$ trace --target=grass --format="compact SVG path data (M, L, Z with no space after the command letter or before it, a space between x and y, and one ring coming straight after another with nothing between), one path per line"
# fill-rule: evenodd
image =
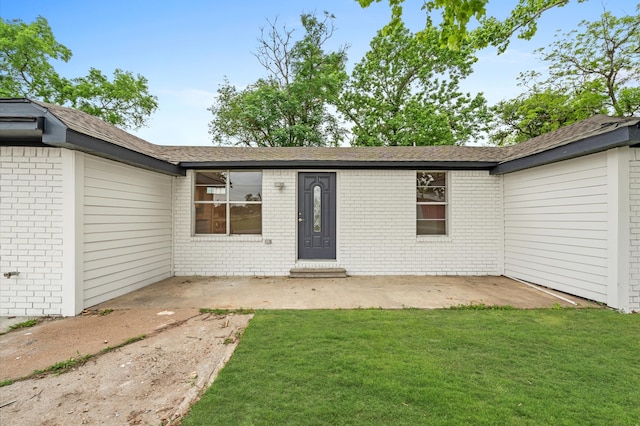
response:
M207 313L217 315L223 315L234 314L243 315L256 313L254 309L246 308L231 309L213 308L199 308L199 312L203 314Z
M70 358L66 360L58 362L42 370L35 370L30 374L26 376L13 379L7 379L0 382L0 387L8 386L16 382L26 380L35 377L39 377L51 374L61 374L77 368L98 355L105 354L128 345L145 339L147 335L143 334L138 336L126 339L117 345L104 348L97 354L89 354L83 355L79 354L75 357Z
M211 387L183 421L183 425L233 424L242 425L289 425L448 424L563 425L588 424L639 425L640 417L639 389L640 385L640 315L625 315L602 309L564 310L510 310L486 309L428 310L259 311L248 326L235 353Z
M8 327L9 331L26 328L32 327L36 325L40 322L38 319L30 319L16 324L14 324Z
M0 387L2 387L10 385L14 383L16 381L13 379L7 379L0 381Z
M35 370L32 374L32 376L38 376L53 373L60 374L73 369L82 365L94 356L92 355L82 355L78 354L76 357L72 357L67 360L56 363L42 370Z
M114 350L125 346L145 339L146 335L145 334L141 334L141 335L134 337L126 339L120 343L114 346L109 346L105 348L103 348L100 352L100 354L105 354Z

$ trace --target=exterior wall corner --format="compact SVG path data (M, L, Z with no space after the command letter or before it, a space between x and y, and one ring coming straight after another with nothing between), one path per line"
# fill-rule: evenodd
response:
M61 154L63 170L62 179L62 218L63 238L62 301L61 314L65 316L73 316L81 312L83 308L82 298L83 286L83 261L82 236L84 221L83 195L84 169L84 153L63 149Z

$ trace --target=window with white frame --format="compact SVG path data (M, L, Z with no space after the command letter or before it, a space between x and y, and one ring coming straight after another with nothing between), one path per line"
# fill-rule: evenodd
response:
M245 234L262 234L262 171L212 170L210 171L195 171L194 201L195 209L195 234L217 234L222 235Z
M447 176L446 172L439 172L417 171L417 222L416 227L417 231L417 235L447 235L447 188L446 186Z

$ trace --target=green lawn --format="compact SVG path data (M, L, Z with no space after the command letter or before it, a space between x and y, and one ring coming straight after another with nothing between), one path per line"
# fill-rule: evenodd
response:
M559 310L415 310L259 311L249 325L235 353L214 383L184 421L182 425L286 425L404 424L589 425L640 425L640 315L625 315L602 309Z

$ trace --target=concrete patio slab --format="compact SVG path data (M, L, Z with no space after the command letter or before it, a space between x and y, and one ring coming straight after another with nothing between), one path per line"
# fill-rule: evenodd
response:
M449 276L435 277L413 276L358 276L333 279L294 279L286 277L176 277L167 279L93 307L80 316L68 318L51 318L36 326L0 335L0 380L19 377L81 354L94 354L111 345L116 345L127 339L141 335L153 335L164 329L169 329L199 315L199 308L314 309L382 308L389 309L415 308L428 309L473 304L496 305L509 305L519 308L548 308L554 305L584 307L597 305L589 301L546 289L536 289L508 278L495 276ZM4 332L10 322L18 319L0 318L0 327Z
M347 278L323 279L272 277L173 277L98 305L93 309L170 309L215 308L233 309L242 308L267 309L326 309L381 308L390 309L413 308L429 309L472 304L499 305L509 305L519 308L547 308L558 304L562 306L596 306L591 302L548 289L544 292L503 276L352 276ZM555 294L563 298L554 297L550 294Z

